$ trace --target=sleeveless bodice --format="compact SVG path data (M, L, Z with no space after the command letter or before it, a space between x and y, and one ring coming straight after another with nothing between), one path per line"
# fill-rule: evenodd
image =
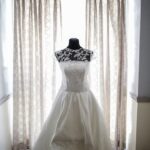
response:
M62 71L62 81L61 88L66 91L79 92L87 91L89 88L88 82L88 78L87 74L88 76L89 64L91 62L85 61L66 61L64 62L60 62L60 67Z

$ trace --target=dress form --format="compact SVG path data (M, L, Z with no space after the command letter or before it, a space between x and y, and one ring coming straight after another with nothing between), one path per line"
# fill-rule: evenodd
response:
M79 39L75 38L71 38L69 39L69 43L67 47L68 48L73 49L77 49L81 48L80 44L79 43Z

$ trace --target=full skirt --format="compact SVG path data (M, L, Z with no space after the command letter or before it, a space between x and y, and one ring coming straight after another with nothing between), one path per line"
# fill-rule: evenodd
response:
M47 119L44 124L40 133L34 145L33 146L32 150L112 150L110 139L108 135L108 131L106 129L105 125L102 111L95 97L91 91L92 90L87 90L89 91L82 92L60 91L57 95L52 107L50 114L49 114Z

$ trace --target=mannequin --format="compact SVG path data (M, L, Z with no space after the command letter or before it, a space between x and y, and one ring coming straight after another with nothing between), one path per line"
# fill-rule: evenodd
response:
M81 48L80 44L79 43L79 39L75 38L70 38L69 41L69 45L66 47L72 49L77 49Z
M59 62L64 61L90 61L93 54L93 51L86 49L80 46L79 41L79 39L75 38L71 38L70 37L69 42L68 46L65 49L58 51L55 52L55 55L57 59Z

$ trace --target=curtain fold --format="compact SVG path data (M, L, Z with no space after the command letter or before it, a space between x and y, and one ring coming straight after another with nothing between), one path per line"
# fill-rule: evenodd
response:
M91 76L91 85L95 88L93 88L96 96L100 105L103 110L104 115L107 128L110 134L110 138L115 150L124 150L125 146L126 138L126 109L127 97L126 99L127 91L127 52L126 48L125 15L125 6L126 0L86 0L86 27L85 40L85 44L88 49L93 49L96 55L96 59L93 63L94 68L91 68L92 75Z
M59 41L60 43L62 39L61 28L61 4L60 0L26 0L28 1L20 0L14 0L14 38L13 77L13 141L13 150L25 150L31 146L35 141L41 129L43 124L47 117L49 113L51 108L51 104L55 97L57 91L57 87L55 86L57 77L56 72L56 65L55 61L54 52L59 46Z

